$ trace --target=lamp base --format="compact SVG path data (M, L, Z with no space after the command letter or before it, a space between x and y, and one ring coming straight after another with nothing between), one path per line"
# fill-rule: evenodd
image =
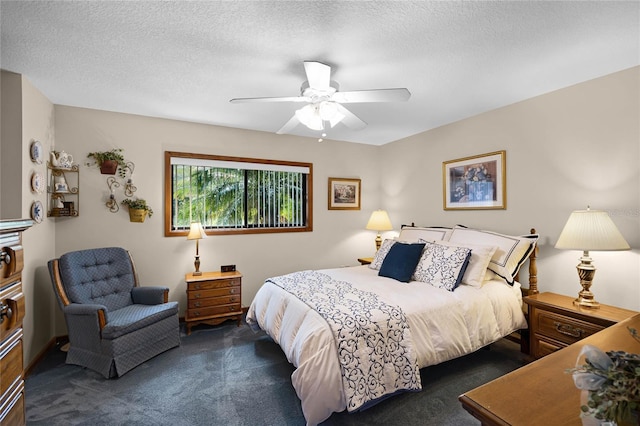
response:
M590 290L596 269L592 262L592 260L589 256L588 251L584 251L583 255L580 259L581 263L576 266L582 288L578 295L578 298L574 300L573 304L577 306L594 309L599 308L600 304L595 300L595 296Z
M200 263L199 255L196 255L194 263L195 268L195 272L192 273L193 276L198 276L202 275L202 272L199 271Z
M600 307L600 303L593 299L593 295L589 298L584 297L580 294L573 302L574 305L587 308L595 309Z
M382 242L381 234L379 233L378 232L376 239L375 238L376 251L378 251L380 249Z

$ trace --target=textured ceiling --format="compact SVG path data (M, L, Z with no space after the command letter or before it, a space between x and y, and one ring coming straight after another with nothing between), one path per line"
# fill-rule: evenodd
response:
M0 1L1 37L1 68L25 75L52 103L271 132L276 132L301 105L290 103L268 104L230 104L229 99L240 97L297 96L305 78L303 60L321 61L333 67L332 79L338 82L342 91L405 87L413 94L408 102L394 103L350 104L348 108L369 124L364 130L352 131L340 124L327 132L330 139L380 145L496 108L640 64L640 2L604 1L239 1L4 1ZM298 126L291 134L318 137L320 133Z

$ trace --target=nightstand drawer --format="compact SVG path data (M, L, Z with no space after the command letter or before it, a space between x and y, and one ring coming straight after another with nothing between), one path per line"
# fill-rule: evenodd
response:
M201 290L221 288L228 287L236 287L240 286L241 280L240 278L233 278L231 279L220 279L213 281L202 281L192 282L188 284L188 290Z
M552 312L534 310L534 316L532 319L535 323L533 328L537 334L568 344L574 343L582 339L603 329L603 327L560 315Z
M542 357L550 354L567 346L563 343L555 341L552 342L545 340L540 339L538 335L535 335L532 339L532 353L537 357Z
M187 311L188 319L192 319L203 318L215 315L232 314L241 314L241 306L239 302L235 304L231 304L215 306L199 308L190 309Z
M231 295L235 295L239 296L241 293L241 287L239 286L210 289L200 290L191 290L187 291L187 295L189 300L200 299L214 297Z
M236 295L232 295L217 297L198 299L192 299L188 300L188 308L191 309L196 308L200 308L238 303L240 302L240 295L238 294Z

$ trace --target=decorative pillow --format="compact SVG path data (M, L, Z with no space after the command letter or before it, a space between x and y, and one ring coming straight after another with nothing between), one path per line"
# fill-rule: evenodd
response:
M512 285L519 269L526 260L534 248L538 238L537 234L526 235L522 236L512 236L484 230L468 228L458 225L452 231L449 242L461 244L466 244L468 243L481 245L496 246L498 247L489 263L488 268L494 272L508 283Z
M458 247L469 248L471 251L471 256L461 281L463 283L475 287L481 287L487 274L489 262L491 261L492 257L498 248L497 246L487 246L465 243L453 243L446 241L435 241L434 243L451 247Z
M392 239L385 239L382 243L380 248L376 253L373 260L369 265L369 268L376 270L379 270L383 262L389 251L396 241Z
M471 256L471 249L463 247L449 246L444 245L437 242L426 242L425 248L415 269L413 277L414 280L428 283L436 287L452 291L459 285L463 277Z
M451 228L439 227L425 227L403 226L398 237L399 241L417 242L420 240L428 241L443 240L447 240L452 230Z
M397 242L390 249L383 262L378 275L391 278L403 282L409 282L413 274L417 264L420 259L425 244L417 243L410 244Z

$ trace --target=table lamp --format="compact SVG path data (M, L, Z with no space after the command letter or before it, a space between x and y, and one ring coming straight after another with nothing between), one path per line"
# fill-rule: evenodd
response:
M371 230L377 231L377 236L375 241L376 245L376 252L380 248L382 241L380 231L386 231L394 229L392 225L386 210L377 210L372 213L366 226L366 229Z
M589 251L612 251L627 250L631 248L613 222L606 211L591 210L588 206L587 210L579 210L572 212L561 233L555 247L559 249L582 250L583 254L577 267L582 289L573 303L578 306L598 309L599 305L590 289L596 269L589 255Z
M190 226L190 230L187 236L187 240L196 240L196 250L194 266L195 266L195 272L192 273L195 277L203 274L199 270L200 265L199 252L199 240L207 237L206 233L203 228L200 222L192 222Z

